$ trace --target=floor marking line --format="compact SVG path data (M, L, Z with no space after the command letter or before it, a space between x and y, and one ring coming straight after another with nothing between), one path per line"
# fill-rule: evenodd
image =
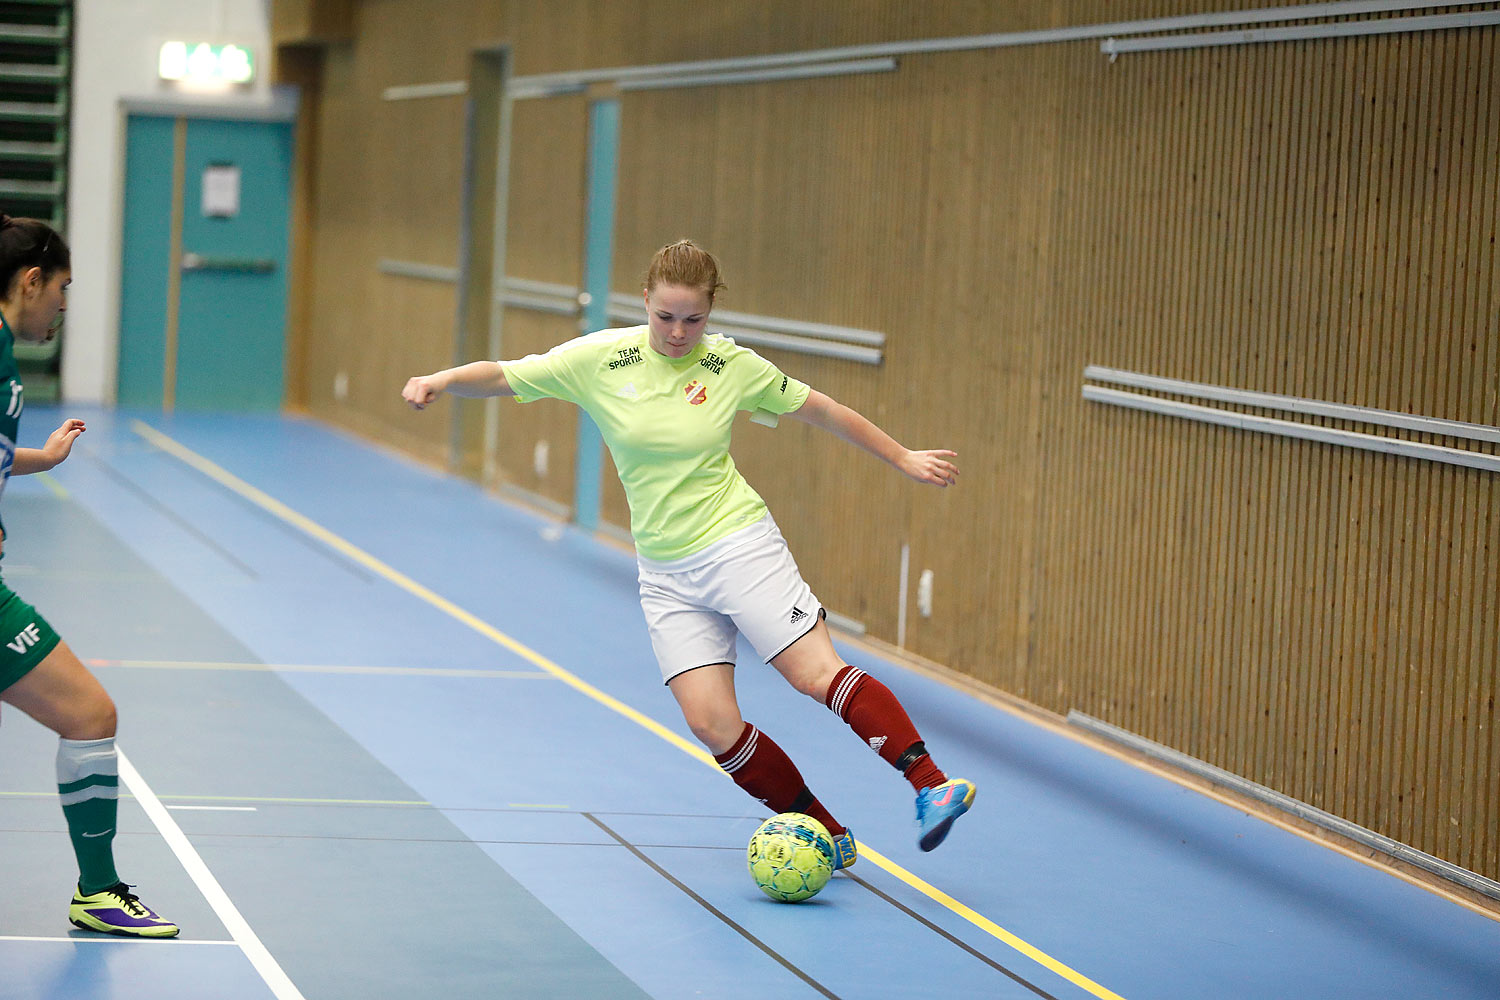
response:
M853 881L935 933L983 963L999 972L1044 1000L1059 1000L1056 997L962 940L864 879L846 870L843 875Z
M622 847L741 936L749 943L764 953L823 996L835 1000L840 1000L837 996L807 973L751 933L745 928L713 905L650 858L636 846L587 811L581 814Z
M709 767L719 770L719 765L706 750L556 664L467 611L226 470L140 420L131 420L132 430L152 444L330 546L409 593L425 601L604 706L634 722ZM1054 958L861 843L862 855L953 913L1102 1000L1125 999Z
M70 494L63 485L48 472L39 472L36 477L60 500L66 500L70 499Z
M558 804L528 803L507 803L507 808L513 809L534 810L569 810L570 806Z
M550 675L536 671L505 671L474 668L415 668L345 665L270 664L209 661L177 661L90 659L85 661L90 668L119 668L277 672L293 672L370 675L470 677L503 679L554 680Z
M91 455L108 478L166 519L176 527L228 562L252 580L260 578L255 570L222 545L219 541L207 534L167 505L153 493L144 489L104 459L95 455Z
M117 746L119 776L135 795L146 812L215 913L278 1000L305 1000L242 916L178 825L121 749Z
M178 811L218 811L241 812L253 812L258 811L256 807L234 806L183 805L168 805L166 809Z
M189 801L252 802L271 804L341 806L387 806L408 807L431 806L431 803L424 800L374 800L327 798L272 797L256 796L165 794L159 797L164 799Z
M140 939L101 934L93 936L16 936L0 935L0 942L17 942L107 944L146 945L150 947L196 945L217 945L238 946L239 942L231 940L213 940L175 939L151 940L148 945L146 939Z
M423 800L371 800L323 798L264 797L248 796L214 795L159 794L157 798L165 800L246 802L255 802L275 804L343 806L382 806L405 807L432 806L430 802ZM56 799L60 794L54 790L37 792L0 791L0 798L39 798ZM122 792L120 799L135 797Z
M940 890L908 872L861 841L859 847L860 856L869 859L915 889L1028 957L1102 1000L1124 1000L1118 995L1059 961Z
M202 538L225 554L229 558L246 569L252 576L256 574L215 541L201 532L172 508L132 481L122 473L118 473L120 485L142 497L146 502L170 520ZM358 567L339 562L325 550L311 544L307 538L301 535L291 534L292 540L314 552L321 559L325 559L364 582L371 582L371 578ZM249 501L248 505L252 514L263 519L267 513L263 506L255 503L253 499L242 494L233 498L239 502ZM96 454L91 456L109 472L110 466L106 459ZM272 527L284 531L284 525L273 523Z

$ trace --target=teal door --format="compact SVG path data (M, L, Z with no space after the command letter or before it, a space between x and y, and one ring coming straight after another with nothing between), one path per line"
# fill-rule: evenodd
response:
M128 119L117 399L121 405L190 410L275 411L283 402L288 240L292 143L290 122L232 121L131 114Z

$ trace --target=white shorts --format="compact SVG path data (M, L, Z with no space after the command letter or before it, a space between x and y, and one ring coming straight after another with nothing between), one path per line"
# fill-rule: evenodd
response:
M743 634L763 659L770 661L812 629L822 615L822 606L804 581L778 528L770 516L713 544L709 549L671 564L638 558L641 605L664 681L686 671L711 664L736 662L736 634Z

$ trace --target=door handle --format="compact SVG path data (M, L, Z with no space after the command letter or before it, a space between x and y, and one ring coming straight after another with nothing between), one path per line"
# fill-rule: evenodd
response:
M278 263L273 259L220 256L208 256L186 251L181 258L181 268L183 272L202 271L220 271L261 274L275 272Z

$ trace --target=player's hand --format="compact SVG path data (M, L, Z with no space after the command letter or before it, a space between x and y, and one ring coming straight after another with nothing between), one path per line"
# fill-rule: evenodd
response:
M49 463L49 468L54 467L69 457L74 441L86 428L83 419L70 418L51 434L41 450Z
M944 487L956 484L959 470L955 464L947 459L956 458L956 452L939 449L935 450L906 451L899 461L898 466L901 471L916 481Z
M411 377L403 388L402 396L414 409L421 410L435 400L444 390L444 386L441 380L435 375Z

